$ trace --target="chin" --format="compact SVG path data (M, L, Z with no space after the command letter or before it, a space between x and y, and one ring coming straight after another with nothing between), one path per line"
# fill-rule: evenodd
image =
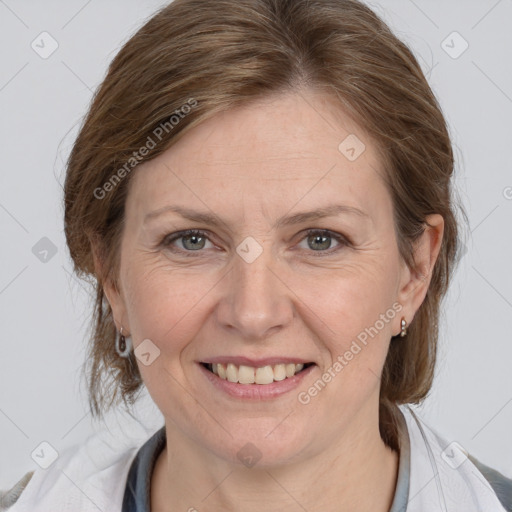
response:
M278 428L273 432L266 427L257 432L253 428L252 432L242 431L238 434L233 433L233 438L227 441L224 452L218 443L211 449L215 454L231 463L245 466L249 468L268 468L287 465L296 462L303 457L309 442L297 432L293 435L289 432L277 433Z

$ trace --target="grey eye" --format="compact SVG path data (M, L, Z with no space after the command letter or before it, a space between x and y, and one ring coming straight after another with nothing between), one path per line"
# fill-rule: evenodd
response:
M326 250L330 248L333 240L331 236L326 234L310 234L307 238L308 247L315 251L322 250Z
M319 253L324 251L328 254L348 245L348 243L344 236L338 233L327 230L309 230L298 246L302 249Z
M195 251L193 250L199 250L204 248L207 240L206 238L200 235L192 234L186 235L181 237L181 244L184 249Z

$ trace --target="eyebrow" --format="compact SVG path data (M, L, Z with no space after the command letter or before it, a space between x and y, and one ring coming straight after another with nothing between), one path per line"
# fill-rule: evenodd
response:
M336 216L340 214L348 214L355 215L368 220L371 219L369 215L363 211L355 207L346 205L335 204L309 211L300 212L292 215L285 215L279 218L275 223L273 228L280 228L317 220L327 217ZM211 213L202 212L176 205L173 206L167 206L151 212L146 215L144 219L144 224L161 215L168 212L173 212L188 220L211 225L217 227L229 224L217 216Z

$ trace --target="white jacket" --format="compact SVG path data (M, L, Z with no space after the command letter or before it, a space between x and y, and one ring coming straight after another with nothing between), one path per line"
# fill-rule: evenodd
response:
M400 428L401 459L397 492L404 493L404 481L409 481L403 499L406 508L395 506L399 501L396 496L392 512L512 512L512 480L479 463L456 444L450 444L424 423L409 406L403 404L400 408L404 419ZM27 483L22 479L19 486L4 494L5 506L11 498L15 504L3 510L17 512L121 512L124 493L129 469L138 451L147 439L132 439L128 442L108 431L102 431L90 437L83 446L68 448L47 470L37 469ZM23 478L28 481L29 473ZM507 509L499 500L505 502ZM407 479L402 478L407 472Z

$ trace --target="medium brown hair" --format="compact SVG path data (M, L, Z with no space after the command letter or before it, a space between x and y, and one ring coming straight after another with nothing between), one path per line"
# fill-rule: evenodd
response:
M440 302L448 287L457 249L457 227L451 196L451 179L454 163L450 138L442 111L414 55L372 10L355 0L176 0L158 12L128 40L111 63L105 79L96 92L68 160L65 187L65 235L78 276L92 278L96 297L87 373L92 414L99 416L122 398L125 404L133 403L142 383L133 352L129 358L120 358L115 349L116 326L102 287L108 278L116 285L119 268L119 251L131 167L158 156L192 128L217 113L272 94L308 88L328 93L370 134L383 160L389 191L393 200L397 240L401 256L413 269L412 244L423 232L427 215L437 213L444 217L444 236L427 295L412 322L405 339L392 340L382 375L380 422L382 436L388 444L395 444L390 428L398 403L418 403L426 397L434 378ZM161 126L167 126L155 147L142 157L141 149ZM94 267L92 241L96 244L102 265L100 274ZM193 101L194 108L183 109Z

